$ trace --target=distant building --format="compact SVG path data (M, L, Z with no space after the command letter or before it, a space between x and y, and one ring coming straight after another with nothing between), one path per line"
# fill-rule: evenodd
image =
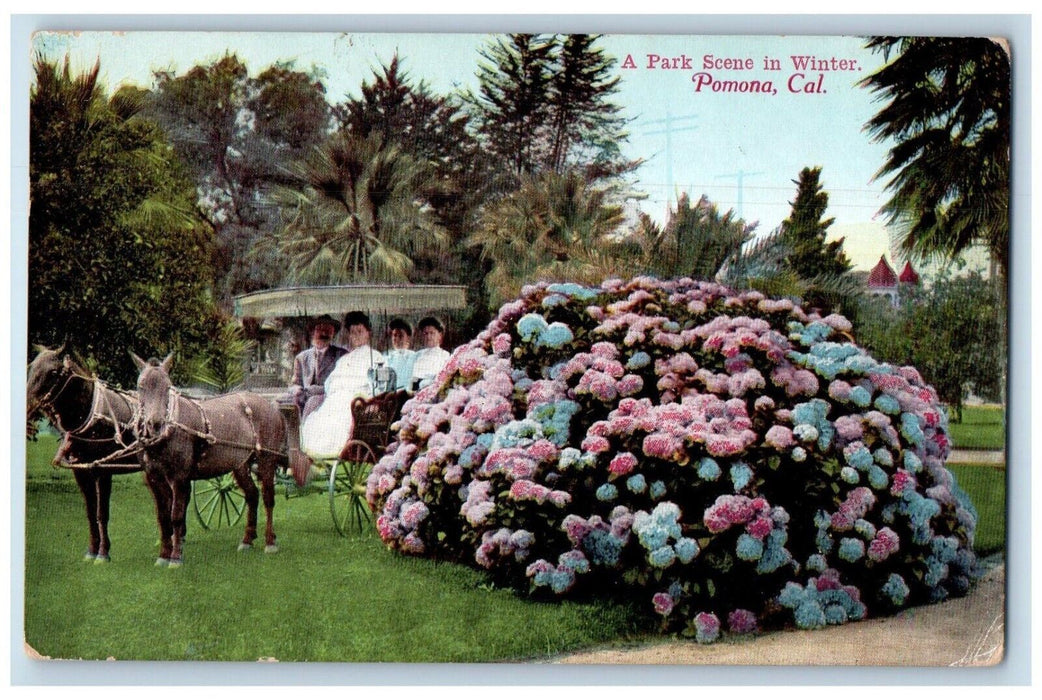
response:
M869 273L866 285L869 293L873 295L888 297L893 306L897 306L900 302L900 296L901 288L906 285L918 286L920 282L920 276L913 268L911 262L906 263L900 275L896 274L887 261L885 254L880 257L879 261Z

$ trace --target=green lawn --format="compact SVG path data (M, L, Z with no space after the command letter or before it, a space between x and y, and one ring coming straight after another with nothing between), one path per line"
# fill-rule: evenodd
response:
M236 550L242 527L205 532L190 518L185 567L175 570L154 568L157 536L151 497L138 474L116 477L112 502L112 563L97 566L80 560L87 541L82 500L69 472L46 467L55 448L53 437L30 444L26 507L26 565L25 638L42 655L60 658L143 660L252 660L376 662L460 662L534 660L585 647L636 642L654 636L648 630L649 621L632 606L609 601L542 603L488 585L481 571L390 553L374 534L344 539L335 535L323 494L276 501L276 522L281 552L266 556L260 547L243 555ZM981 514L975 549L983 556L1005 548L1005 471L978 465L952 465L952 469Z
M55 452L53 438L30 444L26 510L26 577L25 624L27 643L44 656L81 659L252 660L375 662L466 662L532 659L609 642L640 638L645 619L631 606L609 603L539 603L488 585L482 573L467 567L402 556L388 551L374 534L345 539L335 535L324 495L276 500L276 524L280 553L265 556L262 543L249 553L236 552L242 527L206 532L190 519L184 567L175 570L155 568L157 533L151 496L137 473L114 478L111 521L112 561L105 565L85 563L86 528L81 497L69 472L44 466Z
M987 406L968 406L963 408L963 419L961 423L950 422L949 429L954 447L958 449L974 449L1003 450L1005 443L1005 435L1004 412L1002 408Z

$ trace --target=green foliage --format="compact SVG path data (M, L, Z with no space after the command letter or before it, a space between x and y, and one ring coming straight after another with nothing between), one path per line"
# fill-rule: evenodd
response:
M210 346L203 352L189 359L189 368L184 372L195 381L202 384L216 393L225 393L241 385L246 377L246 361L253 349L254 343L244 337L242 327L235 321L227 320L222 322L215 322L211 332L212 337Z
M72 76L67 61L62 69L41 59L35 63L35 80L30 97L29 342L55 346L66 340L106 380L128 385L136 375L126 350L159 355L176 348L194 352L206 346L205 324L216 312L208 288L212 232L194 215L194 188L156 126L138 116L139 94L127 89L108 99L97 82L99 64L87 74Z
M675 209L669 208L665 227L661 227L645 214L641 214L638 224L628 237L627 243L636 247L636 258L639 272L654 275L664 279L687 276L697 279L713 279L725 264L738 258L744 244L751 240L754 226L734 217L733 209L721 215L716 205L712 204L704 194L693 206L687 193L681 193Z
M900 306L894 309L887 300L880 298L865 301L862 307L861 322L857 329L859 340L879 356L896 365L914 365L937 390L942 400L953 409L957 420L961 418L963 401L970 391L993 400L999 398L1006 341L1005 326L995 313L1001 302L994 283L975 273L954 276L945 273L928 288L904 287Z
M424 202L432 209L435 220L443 226L450 240L448 246L441 248L425 247L411 256L414 265L409 280L418 283L468 285L473 303L464 324L482 326L486 321L483 285L486 269L475 250L466 245L466 238L474 228L480 206L490 197L496 186L493 160L469 129L470 119L457 98L436 94L424 81L414 82L403 68L398 56L394 55L389 63L374 71L371 80L362 81L359 97L350 97L333 109L342 132L364 139L377 135L432 170L434 186L421 193Z
M575 280L595 282L617 273L619 261L609 252L615 244L611 238L623 221L622 208L609 202L609 191L589 185L580 174L571 172L560 175L548 172L537 176L525 176L520 189L488 207L484 212L479 229L470 239L471 244L481 248L482 257L492 262L492 269L485 280L493 306L520 292L522 285L537 280Z
M615 60L595 45L600 35L577 34L569 35L513 34L493 39L480 53L483 60L478 69L479 95L467 94L466 98L474 109L477 127L486 148L505 164L504 172L515 185L524 174L546 171L582 170L589 179L614 178L637 167L640 162L623 159L619 146L627 140L621 108L610 101L620 78L614 74Z
M303 155L310 147L322 141L328 132L330 113L323 84L314 70L310 73L294 70L292 63L277 63L252 79L246 65L235 54L227 54L209 64L195 66L181 76L165 70L156 73L156 87L149 100L148 114L158 121L168 133L178 155L189 165L198 190L197 205L217 232L217 246L214 252L215 289L219 298L226 300L232 295L275 285L283 269L278 260L252 257L246 254L257 239L276 225L278 212L269 209L264 194L272 187L287 180L281 164Z
M922 260L938 254L950 260L974 244L984 244L1005 275L1008 265L1009 236L1011 71L1008 49L1000 40L987 38L909 37L879 37L869 40L865 46L894 59L860 82L887 103L865 126L875 140L895 142L877 177L889 177L886 184L893 194L883 209L891 224L900 224L904 232L902 246L905 252Z
M412 257L423 250L445 246L447 235L423 200L423 195L437 186L430 169L376 132L365 138L343 133L332 137L321 147L314 149L306 160L292 164L290 185L276 189L273 200L282 214L282 226L261 239L252 256L282 260L285 283L338 284L357 282L408 282L413 265Z
M851 263L842 250L843 239L826 243L827 229L834 223L834 218L823 219L828 203L828 196L820 182L821 167L815 168L805 168L800 172L799 179L794 181L798 188L795 200L790 203L793 210L781 226L781 238L789 248L788 265L802 278L811 279L819 275L841 275L851 269Z

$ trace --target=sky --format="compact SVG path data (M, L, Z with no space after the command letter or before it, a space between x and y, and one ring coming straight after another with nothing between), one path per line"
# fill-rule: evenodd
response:
M600 43L615 59L620 88L614 98L630 121L624 155L646 160L636 173L636 189L648 194L638 207L661 222L679 192L708 196L723 212L732 209L748 222L758 222L757 233L768 233L785 220L796 192L795 181L803 167L822 167L821 182L829 197L827 216L836 218L831 237L843 236L856 268L867 269L884 253L890 253L889 239L877 212L886 200L883 181L873 179L886 157L887 144L872 143L863 126L881 106L869 91L855 84L882 64L882 57L863 48L863 39L851 36L757 36L609 34ZM85 70L100 58L102 81L110 92L127 83L150 88L155 70L172 70L176 75L233 51L255 75L276 61L293 61L297 69L319 68L324 74L328 97L333 103L359 93L359 85L397 52L410 76L440 93L475 86L479 51L491 39L488 34L408 33L169 32L127 31L44 33L35 35L31 48L54 60L69 56L74 70Z

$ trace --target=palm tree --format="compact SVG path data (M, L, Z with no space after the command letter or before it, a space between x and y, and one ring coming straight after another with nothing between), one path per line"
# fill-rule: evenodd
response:
M703 195L693 206L687 193L681 193L675 209L669 208L665 226L660 226L642 213L637 224L628 237L627 244L634 247L639 272L665 278L686 276L698 279L712 279L728 261L735 259L740 253L743 245L751 239L755 224L748 225L741 219L735 217L732 209L721 215L717 206Z
M893 140L895 144L877 177L889 177L887 185L893 194L883 209L891 223L899 223L904 231L902 248L920 260L938 254L950 260L974 244L985 245L1005 276L1008 264L1010 181L1010 59L1007 49L995 40L985 38L877 37L867 42L866 47L895 58L860 82L888 102L865 126L875 141Z
M469 239L470 245L482 247L482 256L493 264L485 283L494 305L517 294L524 283L538 281L566 281L596 283L617 273L618 259L605 252L617 243L611 238L623 221L622 207L610 202L611 193L605 189L592 187L582 176L574 172L560 174L547 172L534 176L524 176L520 188L489 207L482 216L478 229Z
M412 257L423 250L443 247L449 238L425 199L440 186L428 166L403 152L396 144L387 143L379 132L363 138L349 134L337 134L303 161L289 168L293 184L276 190L273 199L281 208L284 224L277 232L266 237L254 250L254 256L275 255L285 261L287 283L336 284L355 282L406 282L413 267Z

